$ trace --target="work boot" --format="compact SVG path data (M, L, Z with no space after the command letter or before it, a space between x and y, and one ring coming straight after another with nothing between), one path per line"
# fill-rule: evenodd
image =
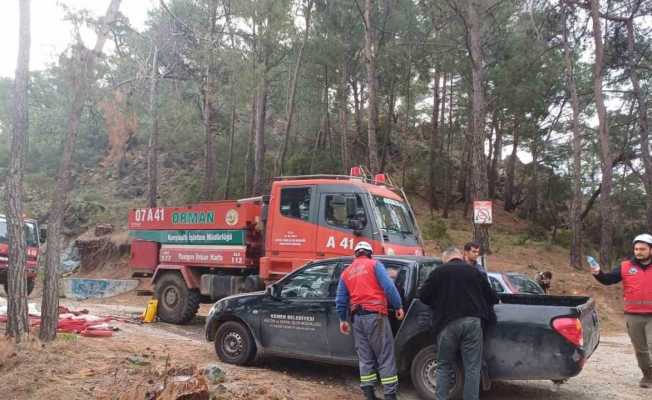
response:
M643 375L644 375L639 384L640 388L652 388L652 368L643 371Z
M365 397L365 400L380 400L375 396L374 387L372 386L366 386L362 387L362 389L363 392Z
M391 393L393 394L385 394L384 397L385 400L397 400L397 396L396 393Z

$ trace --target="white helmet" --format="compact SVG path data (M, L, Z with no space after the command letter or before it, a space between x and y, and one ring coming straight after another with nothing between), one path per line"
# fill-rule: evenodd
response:
M356 254L359 252L357 251L363 250L367 251L370 254L374 253L373 252L372 246L367 242L363 241L361 241L357 243L354 249L354 254Z
M635 244L638 242L642 242L647 244L650 246L652 246L652 235L645 233L643 234L641 234L635 237L632 243Z

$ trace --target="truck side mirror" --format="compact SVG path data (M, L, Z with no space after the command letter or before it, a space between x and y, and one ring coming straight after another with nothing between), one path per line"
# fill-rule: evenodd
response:
M39 241L41 244L45 243L45 242L47 238L47 229L45 228L39 228Z
M265 292L266 292L267 295L275 299L280 298L280 289L277 285L273 284L267 287Z

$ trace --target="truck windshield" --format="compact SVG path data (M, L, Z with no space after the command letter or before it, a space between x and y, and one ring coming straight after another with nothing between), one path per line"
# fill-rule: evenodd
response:
M25 223L24 228L26 242L28 246L38 246L38 242L37 229L35 223ZM8 239L7 226L6 219L0 217L0 243L8 243Z
M373 200L376 217L380 228L386 231L395 232L406 234L413 234L413 227L411 223L408 211L404 203L391 199L379 196L373 196Z

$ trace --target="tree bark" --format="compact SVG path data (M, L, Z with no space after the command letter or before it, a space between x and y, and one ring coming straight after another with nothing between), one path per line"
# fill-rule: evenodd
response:
M652 157L650 153L649 140L649 126L647 114L648 108L646 96L641 89L640 82L636 62L635 35L633 21L633 17L628 19L626 23L627 35L628 65L628 70L634 96L636 99L638 107L638 124L641 147L641 157L643 162L644 170L643 182L646 192L646 211L647 231L652 233Z
M472 142L471 196L473 201L486 200L488 196L488 191L486 179L486 164L484 151L485 137L485 104L483 84L484 74L484 63L481 44L481 19L478 14L478 6L474 0L469 0L467 6L467 31L472 80L472 111L471 128ZM474 239L480 242L485 253L490 253L488 225L474 225Z
M438 208L438 204L436 192L436 188L438 187L437 177L439 148L439 117L440 95L439 89L440 75L438 66L436 66L433 78L433 107L431 121L431 129L429 155L429 204L431 210Z
M515 179L515 169L517 158L517 154L519 142L519 121L515 119L513 129L513 140L512 151L507 165L506 178L506 183L504 197L504 207L505 211L512 211L515 209L516 205L514 201Z
M525 218L528 219L535 215L538 207L539 187L539 156L541 144L540 145L538 137L534 137L532 141L531 152L532 156L532 160L531 164L532 168L532 173L529 185L529 189L527 195L527 200L525 208Z
M265 64L258 89L258 95L256 109L255 149L253 184L253 195L262 195L264 188L264 182L265 176L264 169L265 147L265 133L266 107L268 91L268 84L267 67Z
M254 88L251 100L250 124L247 141L245 160L244 188L247 196L253 194L253 185L255 169L254 165L255 151L254 147L256 127L257 109L256 105L258 100L257 92L257 88Z
M489 197L493 200L496 196L496 187L498 179L498 166L502 158L502 127L499 121L496 120L494 124L496 137L493 146L493 158L491 159L491 163L489 177Z
M63 157L59 168L57 180L48 220L46 262L42 307L41 325L39 337L44 341L51 341L55 338L58 320L58 280L57 269L60 264L61 244L61 231L64 213L68 203L68 195L72 189L71 170L75 145L84 104L89 92L91 83L95 78L95 68L97 60L110 34L110 27L118 17L121 0L111 0L106 13L100 22L100 27L93 50L85 49L81 43L76 46L73 57L77 58L76 66L80 69L73 73L72 82L73 95L68 120L68 127L64 143Z
M226 169L225 173L226 177L225 178L224 199L228 199L230 195L230 190L232 170L234 141L236 128L237 111L236 110L236 100L235 89L232 94L231 124L229 137L228 144L228 151Z
M369 168L372 174L379 172L378 148L377 143L377 123L378 119L377 100L377 84L376 67L377 45L375 27L373 17L375 9L375 0L365 0L364 20L365 30L365 58L367 73L368 99L368 140L369 162Z
M348 174L351 166L349 135L349 121L348 98L349 96L348 83L350 71L350 54L349 45L347 42L343 56L340 83L338 96L339 114L339 120L341 135L341 156L342 170L344 174Z
M610 249L612 245L613 225L611 214L612 170L612 157L610 148L606 106L605 108L602 84L602 79L604 60L604 46L602 38L602 29L600 19L599 0L590 0L590 12L593 28L593 36L595 47L595 58L593 74L593 78L594 94L598 116L601 170L602 176L601 184L602 190L600 196L601 233L600 248L600 264L606 266L610 265Z
M276 175L283 175L285 171L285 161L292 125L295 108L295 97L298 77L302 63L305 46L308 40L311 23L311 15L313 3L313 0L308 0L306 5L304 8L304 16L306 25L302 41L298 51L297 58L289 84L288 91L288 100L286 114L286 120L285 129L283 135L283 142L277 165Z
M27 290L25 271L26 255L26 246L23 217L23 179L26 147L29 123L28 112L29 108L28 97L30 49L31 43L30 16L30 0L19 0L19 48L14 87L13 122L9 159L9 172L6 183L7 187L7 207L8 211L7 220L8 242L8 272L6 288L7 292L7 324L6 335L15 339L16 343L20 343L29 332L28 315Z
M569 216L571 232L570 265L576 269L580 269L582 265L582 223L581 219L582 199L581 174L581 135L579 119L579 101L574 74L573 61L573 56L568 37L569 31L567 20L567 15L569 11L562 4L563 30L563 42L566 80L568 93L571 100L572 114L572 162L573 192Z
M214 53L213 49L216 38L217 0L212 0L210 5L209 18L210 31L208 43L206 47L207 56L205 70L204 85L203 92L204 96L203 109L203 121L205 138L204 171L204 176L201 195L202 200L213 200L215 196L216 178L216 140L217 128L215 119L217 118L216 112L217 94L215 74L213 65L214 61Z
M158 86L158 47L154 45L154 50L152 62L152 68L150 78L150 89L149 108L152 124L148 146L147 170L148 176L148 207L152 208L157 206L158 168L159 136L158 105L157 106Z

